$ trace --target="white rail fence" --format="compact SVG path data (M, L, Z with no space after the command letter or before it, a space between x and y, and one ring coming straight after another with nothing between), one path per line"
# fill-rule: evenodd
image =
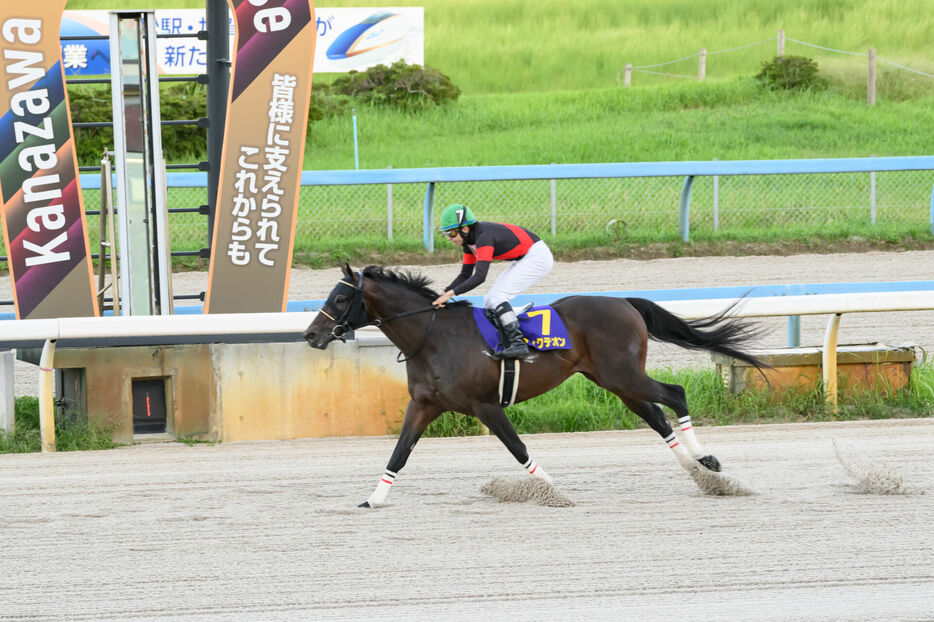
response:
M55 451L53 377L55 344L60 339L92 339L176 337L199 338L207 343L224 341L224 336L250 334L300 334L315 317L315 313L286 312L282 313L156 316L133 316L28 320L0 323L0 345L33 341L44 342L39 368L40 380L39 410L43 453ZM914 291L746 298L732 316L748 318L805 315L829 315L823 350L823 377L825 393L833 408L837 406L836 364L837 360L837 337L842 314L854 313L934 310L934 291ZM715 314L735 303L737 299L663 301L660 305L686 319L695 319ZM386 340L375 328L358 332L358 338L371 342Z

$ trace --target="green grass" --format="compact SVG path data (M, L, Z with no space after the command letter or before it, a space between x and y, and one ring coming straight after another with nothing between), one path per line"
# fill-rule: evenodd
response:
M702 425L720 425L814 421L836 421L901 417L928 417L934 407L934 364L924 363L914 367L911 374L910 388L897 391L848 390L841 385L838 410L835 414L827 403L822 390L817 388L798 394L787 394L778 402L767 390L753 390L732 394L725 390L721 379L715 370L655 370L649 374L658 381L684 386L693 421ZM625 407L617 397L578 375L574 376L551 392L508 408L506 413L520 434L552 432L568 432L634 429L648 427ZM431 424L426 431L426 436L464 436L485 433L475 418L448 412ZM675 421L674 414L666 409L670 421Z
M0 431L0 454L36 452L41 451L41 436L40 432L38 398L27 396L17 398L15 405L15 425L13 431ZM56 419L56 451L71 451L109 449L117 446L110 440L110 429L98 425L78 422L66 424Z
M880 56L934 74L934 63L930 55L929 1L925 0L710 0L589 0L585 2L508 0L402 0L388 4L355 0L333 0L317 3L319 13L325 8L372 6L424 6L426 63L443 71L468 95L492 93L550 92L611 87L627 62L637 66L666 62L694 54L702 47L708 49L707 75L713 78L756 73L760 63L776 53L775 41L731 53L711 54L775 37L778 29L785 29L787 37L829 48L863 53L875 46ZM865 66L865 59L825 52L788 41L785 53L806 55L847 67ZM134 8L204 8L204 0L146 0L132 4ZM113 9L114 0L69 0L67 9ZM696 76L696 58L654 70ZM636 74L633 85L670 83L674 78ZM330 77L317 75L316 81Z
M627 61L642 66L692 55L702 46L713 52L771 38L783 27L788 37L835 49L863 53L873 45L880 56L934 75L934 62L929 55L928 0L849 0L711 0L701 3L690 0L590 0L578 3L542 0L533 6L524 0L413 0L394 5L425 7L425 62L449 75L464 93L459 103L415 114L357 106L361 168L515 164L778 158L924 154L934 152L934 139L928 129L934 120L934 79L879 63L877 74L879 103L871 109L865 105L865 59L787 43L786 53L813 56L832 85L828 93L793 95L763 92L752 80L761 63L775 55L775 43L708 57L706 82L638 74L631 89L620 88L615 77ZM312 169L348 169L354 166L351 113L315 123L308 140L304 167ZM204 0L164 0L141 3L140 8L204 8ZM70 0L68 9L111 9L112 0ZM361 6L357 0L335 0L318 8ZM697 70L676 65L658 69L687 75ZM315 80L325 84L334 76L316 73Z
M839 92L786 94L764 91L750 78L739 77L725 80L632 89L606 88L576 91L465 96L457 103L415 114L379 108L357 108L358 144L360 169L531 164L703 160L726 160L921 155L934 152L934 140L926 129L934 120L934 78L930 96L902 102L882 101L872 108ZM349 116L325 118L311 126L305 156L306 169L354 169L352 122Z

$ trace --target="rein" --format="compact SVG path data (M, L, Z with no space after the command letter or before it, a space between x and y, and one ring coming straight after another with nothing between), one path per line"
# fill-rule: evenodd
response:
M349 304L338 318L333 318L322 310L325 315L337 323L331 331L335 338L344 341L343 337L348 330L355 330L368 326L380 327L384 324L395 320L431 311L433 312L422 342L411 356L405 357L401 350L397 356L397 362L406 362L416 357L427 344L429 335L435 321L439 307L429 305L383 317L371 319L365 308L363 297L362 283L363 275L358 272L357 285L352 285L346 281L339 282L354 288L354 294ZM351 315L357 316L351 320Z

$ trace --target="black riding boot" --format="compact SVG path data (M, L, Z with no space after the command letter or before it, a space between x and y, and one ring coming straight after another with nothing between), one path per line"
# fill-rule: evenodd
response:
M527 344L522 335L518 320L509 301L496 306L495 311L499 319L498 328L500 332L503 349L497 354L502 358L520 358L528 354L529 350Z

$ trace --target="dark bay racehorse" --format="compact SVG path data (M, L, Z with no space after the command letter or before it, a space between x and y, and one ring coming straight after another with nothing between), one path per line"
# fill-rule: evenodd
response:
M438 294L429 288L427 277L371 266L356 274L344 263L343 276L303 336L313 348L324 349L347 331L376 324L398 349L406 364L410 400L396 447L374 492L360 507L384 506L391 486L426 427L446 410L475 416L496 435L532 476L551 482L545 471L532 460L499 402L500 366L475 325L471 306L465 302L451 303L440 309L430 306ZM592 296L568 296L552 303L567 328L572 349L533 352L523 361L515 402L525 401L555 387L576 372L615 394L663 438L686 471L701 465L713 471L721 470L718 460L703 450L694 433L682 386L655 381L644 372L648 337L685 347L721 353L747 362L761 369L765 364L741 349L755 336L748 324L727 317L729 310L702 320L684 321L647 299ZM680 438L673 432L659 404L670 407L679 418Z

